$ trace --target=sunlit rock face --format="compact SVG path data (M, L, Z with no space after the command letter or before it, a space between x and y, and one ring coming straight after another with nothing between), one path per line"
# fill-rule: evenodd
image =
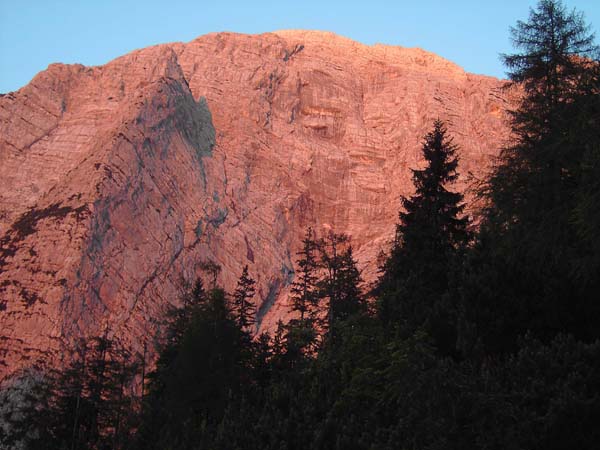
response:
M218 281L230 290L246 263L258 284L259 327L266 329L290 315L287 300L298 244L308 225L323 233L330 229L350 235L366 281L375 279L378 253L388 247L393 233L401 196L412 193L411 168L420 168L420 141L436 117L445 120L460 149L461 187L468 183L468 172L480 178L508 136L505 111L513 101L499 79L469 74L451 62L421 50L378 45L366 46L327 32L285 31L260 35L210 34L188 43L165 44L136 51L99 67L55 64L36 76L24 89L0 96L0 378L42 359L53 366L69 356L64 351L79 337L108 333L139 351L145 341L151 349L167 304L176 303L182 284L200 274L200 263L212 259L223 267Z

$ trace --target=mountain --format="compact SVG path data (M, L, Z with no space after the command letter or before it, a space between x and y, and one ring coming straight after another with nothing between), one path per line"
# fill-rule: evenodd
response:
M165 44L135 51L100 67L53 64L20 90L0 96L0 379L41 359L53 365L68 357L67 350L78 337L109 333L137 350L156 341L166 304L177 301L182 285L201 273L201 263L211 260L223 266L218 281L231 290L246 263L257 283L260 328L269 329L280 319L289 317L287 298L299 242L309 225L320 234L331 229L350 234L365 280L375 279L377 255L388 248L396 222L400 196L412 193L411 168L420 167L420 142L436 117L445 120L460 149L460 187L468 186L469 176L480 178L509 135L506 111L514 102L514 94L503 88L503 80L470 74L445 59L422 50L381 45L367 46L330 33L311 31L282 31L257 35L219 33L206 35L188 43Z

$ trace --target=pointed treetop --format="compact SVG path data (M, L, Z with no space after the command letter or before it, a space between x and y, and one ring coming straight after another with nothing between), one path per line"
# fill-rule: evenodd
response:
M255 295L255 280L250 277L247 264L243 269L242 273L239 279L233 295L233 302L232 309L236 316L236 320L240 328L245 330L256 323L256 308L252 301Z

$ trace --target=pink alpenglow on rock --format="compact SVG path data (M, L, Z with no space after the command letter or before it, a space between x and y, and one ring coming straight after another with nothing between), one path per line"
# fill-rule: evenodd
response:
M467 186L467 174L482 175L509 134L505 111L514 101L499 79L469 74L451 62L423 50L377 45L369 47L330 33L307 31L283 31L256 35L226 33L208 34L191 42L160 45L136 51L99 67L53 64L20 90L0 96L0 379L33 364L59 365L76 338L108 332L135 350L154 344L166 305L177 302L182 283L199 275L201 263L211 260L222 266L218 283L231 290L245 264L257 282L258 326L266 330L290 316L288 298L298 246L308 225L319 233L330 229L350 235L365 280L375 280L377 254L388 247L393 234L401 195L412 193L411 168L420 167L420 141L436 117L445 120L460 149L461 187Z

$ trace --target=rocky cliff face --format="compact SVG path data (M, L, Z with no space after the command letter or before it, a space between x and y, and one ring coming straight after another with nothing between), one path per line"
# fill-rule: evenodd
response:
M176 302L182 281L195 278L203 261L214 260L223 267L219 282L231 289L245 264L258 282L259 322L264 329L290 314L286 297L294 274L295 253L306 226L350 234L366 280L374 279L377 253L386 248L393 233L400 196L412 193L410 169L420 165L420 140L435 118L446 120L460 150L463 186L468 172L480 176L508 134L505 111L511 100L498 79L465 73L460 67L426 51L378 45L369 47L329 33L286 31L253 36L225 33L206 35L186 44L167 44L136 51L101 67L53 64L19 91L0 96L0 378L42 358L56 365L75 337L109 332L137 349L156 338L157 325L168 303Z

